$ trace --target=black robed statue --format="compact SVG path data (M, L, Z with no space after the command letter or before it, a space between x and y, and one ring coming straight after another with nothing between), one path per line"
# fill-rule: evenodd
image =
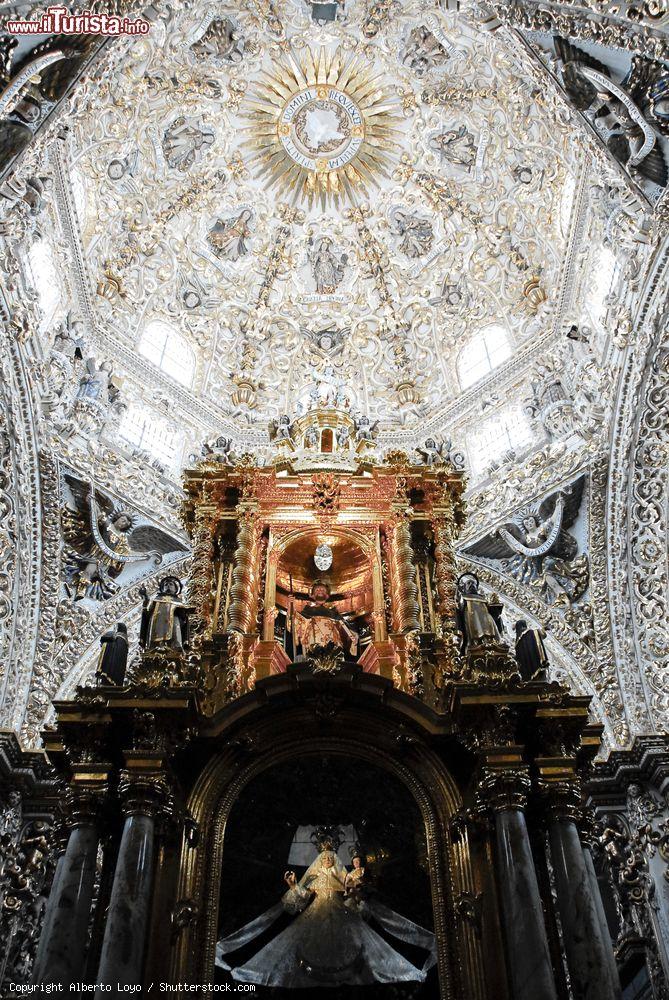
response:
M97 683L121 686L124 682L128 656L128 647L127 627L123 622L119 622L115 627L102 635L100 641L101 649L96 670Z
M140 590L144 603L142 614L140 633L140 645L145 649L167 649L179 651L189 648L189 617L191 609L180 600L183 585L177 576L167 576L160 580L158 594L150 599L144 587Z
M526 621L522 620L515 624L516 634L515 652L522 679L526 681L533 680L539 680L543 681L548 679L549 662L543 641L545 634L541 629L529 627Z

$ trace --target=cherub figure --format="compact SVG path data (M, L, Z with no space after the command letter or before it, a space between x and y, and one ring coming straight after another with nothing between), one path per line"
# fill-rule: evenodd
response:
M279 417L278 421L271 421L269 427L270 439L277 442L286 441L292 441L292 424L289 416L285 414Z
M355 429L356 441L372 441L374 440L379 421L372 422L366 414L361 414L355 418Z

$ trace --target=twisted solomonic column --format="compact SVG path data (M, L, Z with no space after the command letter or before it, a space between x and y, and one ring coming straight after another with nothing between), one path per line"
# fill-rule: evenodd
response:
M394 556L396 573L397 599L396 605L397 613L397 630L401 632L408 632L420 629L420 611L418 603L418 592L414 554L411 539L409 512L405 509L397 512L398 516L393 530Z
M257 536L255 512L249 508L241 513L239 520L238 540L236 549L228 615L228 627L232 631L248 634L253 623L253 589L254 569L253 562Z
M449 662L444 673L458 677L462 671L460 651L461 638L457 628L457 572L455 556L456 525L452 499L448 494L442 499L445 505L434 511L431 520L434 543L434 579L436 592L437 630L438 637L443 638Z
M432 523L434 538L435 575L438 609L441 626L455 622L457 609L456 600L456 572L452 525L445 515L434 519Z
M195 610L193 625L194 634L203 638L210 638L214 626L212 608L213 576L213 522L214 512L211 507L197 509L193 542L192 568L188 584L189 603Z

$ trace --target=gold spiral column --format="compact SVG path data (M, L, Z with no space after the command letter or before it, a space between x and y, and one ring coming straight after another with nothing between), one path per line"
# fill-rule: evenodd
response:
M231 631L248 634L254 621L254 595L253 591L254 569L254 552L257 538L256 523L256 507L247 507L240 510L239 520L238 541L236 550L228 615L228 627Z
M430 518L434 540L434 582L436 594L436 633L438 638L442 640L446 662L440 665L442 675L458 676L462 668L460 649L461 638L457 630L457 597L456 592L457 570L455 559L455 541L457 534L456 514L452 494L444 487L439 500L439 505L434 507ZM441 686L444 676L435 679L436 686Z
M395 511L396 519L393 529L394 556L397 598L395 602L397 631L405 632L420 630L420 611L418 603L418 591L410 528L410 512L408 508L400 508Z
M214 622L213 605L215 587L213 573L213 530L215 510L213 506L207 505L196 507L194 531L192 535L193 543L192 567L188 587L189 603L196 610L192 621L194 637L201 639L210 638Z

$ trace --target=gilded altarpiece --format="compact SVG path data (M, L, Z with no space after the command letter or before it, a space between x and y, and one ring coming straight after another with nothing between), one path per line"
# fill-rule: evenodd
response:
M190 594L196 621L197 646L206 689L203 710L212 715L229 699L252 689L257 681L284 671L298 651L299 623L311 609L314 586L323 588L324 606L349 634L340 654L352 656L363 670L390 679L401 691L435 691L454 670L455 580L453 542L462 518L462 474L444 467L437 470L404 465L371 466L362 462L355 471L295 472L288 462L269 468L229 467L206 462L186 473L185 523L195 542ZM325 549L327 566L318 569L318 547ZM425 650L429 650L430 670L421 669Z

